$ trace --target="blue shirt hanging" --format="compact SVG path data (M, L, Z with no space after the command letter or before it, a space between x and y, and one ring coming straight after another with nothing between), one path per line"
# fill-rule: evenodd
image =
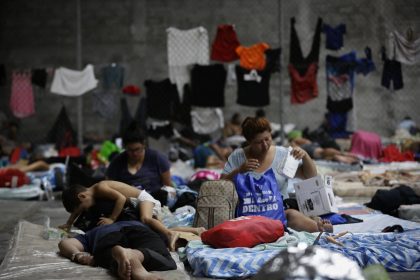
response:
M343 48L343 36L346 32L346 25L344 24L340 24L334 28L327 24L323 24L322 32L326 34L326 48L332 50L339 50L342 46Z

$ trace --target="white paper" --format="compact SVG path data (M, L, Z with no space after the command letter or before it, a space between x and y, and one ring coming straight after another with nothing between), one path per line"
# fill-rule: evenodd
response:
M291 154L292 149L290 146L289 149L288 154L283 164L280 164L280 170L282 174L289 178L294 178L295 175L300 163L300 160L295 159Z

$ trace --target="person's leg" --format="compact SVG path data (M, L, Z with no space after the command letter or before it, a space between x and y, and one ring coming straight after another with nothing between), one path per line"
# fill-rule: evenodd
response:
M287 219L288 227L298 231L316 232L321 231L332 232L333 228L330 222L329 221L318 219L320 220L316 221L306 216L302 213L294 209L287 209L285 211Z
M148 225L154 230L163 234L167 237L168 241L168 246L171 251L175 251L175 243L178 237L179 237L179 233L170 230L160 221L154 218L153 217L153 213L154 203L150 201L140 201L139 205L140 213L140 219L143 223Z
M151 273L146 270L142 264L144 260L144 256L142 252L138 250L125 248L117 245L112 248L112 255L113 259L117 262L118 266L118 276L122 279L146 280L163 279L157 275Z
M204 227L174 227L169 229L173 231L185 232L189 232L195 234L199 236L206 230Z
M21 171L27 173L25 172L38 171L45 171L49 170L49 164L42 160L39 160L27 165L16 165L15 167Z

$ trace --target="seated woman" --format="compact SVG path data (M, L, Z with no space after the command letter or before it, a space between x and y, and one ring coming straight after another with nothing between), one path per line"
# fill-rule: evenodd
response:
M165 192L160 189L165 186L172 186L170 170L170 163L166 156L155 150L147 148L145 142L145 137L140 128L132 124L123 136L123 144L125 148L125 151L115 157L111 162L107 169L106 173L107 179L112 180L119 181L145 190L149 193L156 199L165 202L164 195Z
M243 148L238 148L230 155L222 173L222 179L234 180L235 176L239 173L248 173L252 176L259 177L272 167L274 172L276 181L282 195L283 200L288 198L287 185L287 178L278 170L278 166L288 154L288 149L284 147L272 145L272 140L270 122L265 118L247 117L242 124L242 131L248 145ZM293 209L286 209L285 212L288 226L298 231L316 232L319 231L332 231L332 225L328 221L320 220L316 221ZM296 176L303 179L307 179L316 176L317 172L315 164L308 154L302 149L298 147L294 147L291 154L297 159L301 160L302 162L297 171Z

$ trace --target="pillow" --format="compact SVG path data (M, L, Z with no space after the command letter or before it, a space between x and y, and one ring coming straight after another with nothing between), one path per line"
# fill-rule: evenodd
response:
M273 242L284 235L284 230L283 223L279 220L275 220L260 216L243 216L222 223L202 233L201 238L203 242L216 248L248 247L253 247L259 244Z

